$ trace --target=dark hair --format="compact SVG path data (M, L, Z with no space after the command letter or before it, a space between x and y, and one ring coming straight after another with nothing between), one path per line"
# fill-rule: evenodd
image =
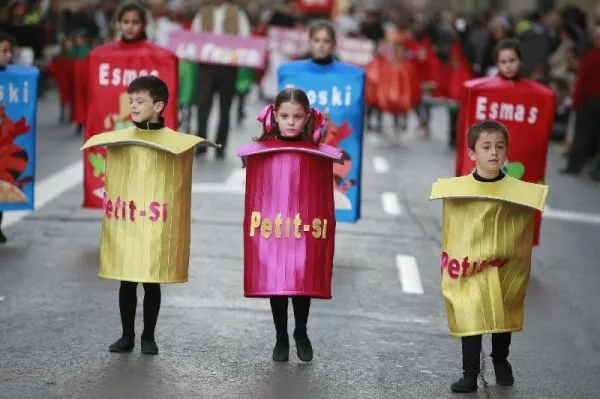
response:
M300 135L302 141L308 142L316 144L318 142L313 137L313 133L315 128L316 116L310 106L310 102L306 93L302 90L298 88L286 88L279 93L276 98L274 103L274 107L270 116L272 123L271 131L267 131L266 126L263 126L263 134L255 141L264 141L280 137L279 127L276 122L274 114L283 103L290 102L302 106L307 113L309 114L308 119Z
M516 54L519 60L522 60L522 55L520 43L518 39L512 38L506 38L508 39L503 39L498 42L494 48L493 53L494 60L497 64L500 52L504 50L513 50Z
M11 50L14 50L14 48L16 45L16 41L13 36L10 35L4 32L0 32L0 43L7 42L10 44Z
M317 33L322 30L326 30L332 41L335 45L337 40L336 36L336 32L334 27L331 23L326 20L318 20L311 24L309 28L309 38L311 38Z
M165 108L168 103L169 95L168 88L164 81L157 77L152 75L148 75L146 76L141 76L133 80L128 87L127 94L132 94L142 92L148 92L154 103L158 102L162 102L165 104Z
M137 12L145 28L147 26L147 22L146 9L139 4L135 3L128 3L123 6L119 11L117 15L117 22L120 22L126 13L131 12Z
M496 132L501 133L504 137L507 147L509 142L508 132L507 128L501 123L496 121L491 120L487 120L473 125L468 129L467 138L468 148L475 152L475 146L480 137L484 133L489 133Z

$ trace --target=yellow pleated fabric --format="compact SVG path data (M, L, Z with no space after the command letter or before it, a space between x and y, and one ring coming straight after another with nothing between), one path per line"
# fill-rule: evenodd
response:
M430 199L443 199L441 282L443 296L445 301L450 332L454 336L465 336L499 332L520 331L523 326L525 297L530 275L535 210L542 210L548 194L548 186L527 183L506 176L498 182L479 182L470 175L457 178L441 179L434 184Z
M104 278L125 281L160 283L182 283L188 280L189 257L190 253L191 193L193 147L199 144L214 146L211 142L165 128L153 131L133 128L93 136L83 148L107 146L104 194L99 276Z

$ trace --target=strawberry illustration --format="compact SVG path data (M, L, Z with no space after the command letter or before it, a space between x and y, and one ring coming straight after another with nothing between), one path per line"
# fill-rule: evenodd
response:
M32 181L32 177L21 177L28 165L28 156L26 150L14 144L15 138L30 131L30 126L26 124L25 117L21 117L16 123L8 117L5 111L6 107L3 103L0 107L0 180L5 181L20 188Z

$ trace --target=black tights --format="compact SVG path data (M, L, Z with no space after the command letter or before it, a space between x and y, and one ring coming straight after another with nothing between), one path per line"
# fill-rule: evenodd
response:
M478 375L480 371L480 354L482 346L482 335L476 335L472 336L462 337L462 345L463 371L468 374ZM492 334L492 351L491 356L494 363L501 363L507 360L512 335L509 331L505 333L496 333Z
M283 297L270 297L270 302L278 341L288 342L287 320L288 322L288 297L281 296ZM311 297L292 297L292 301L294 312L295 325L294 336L297 339L307 339L307 330L306 330L311 301Z
M137 302L137 282L122 281L119 291L119 304L124 338L133 338L135 334L134 331L134 325ZM154 341L154 333L160 308L161 296L160 284L156 283L143 283L145 293L143 306L144 328L142 335L143 340Z

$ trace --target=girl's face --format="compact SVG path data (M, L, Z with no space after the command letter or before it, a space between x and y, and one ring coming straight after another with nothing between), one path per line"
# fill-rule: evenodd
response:
M512 79L518 76L521 68L521 61L518 57L516 52L511 49L505 49L498 52L497 66L499 70L501 75L508 79Z
M122 35L123 39L130 40L134 40L142 35L144 27L141 17L137 11L129 11L124 13L122 17L119 22L120 28Z
M275 113L275 120L278 126L281 136L286 137L298 137L301 133L308 119L309 114L303 106L299 104L291 102L283 102L277 109Z
M311 53L313 58L319 59L329 57L333 52L334 46L334 42L332 38L326 29L320 29L314 33L310 39L310 47Z
M13 52L11 44L9 41L2 41L4 42L0 42L0 67L5 67L10 64L10 62L13 56Z

